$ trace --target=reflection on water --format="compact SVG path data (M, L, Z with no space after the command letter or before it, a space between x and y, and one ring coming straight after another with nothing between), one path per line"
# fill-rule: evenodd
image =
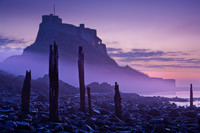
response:
M190 106L189 99L188 102L178 102L170 101L170 103L174 103L179 106L189 107ZM200 107L200 101L194 101L193 104L194 105L197 107Z
M151 94L147 95L142 95L145 96L158 96L172 98L176 97L183 98L189 98L190 96L190 92L188 91L178 91L176 92L170 92L156 93ZM200 91L193 91L193 97L195 98L199 98L200 96Z
M188 107L190 103L189 102L190 92L188 91L179 91L175 92L170 92L160 93L156 93L149 95L142 95L145 96L158 96L172 98L177 97L181 98L188 99L188 102L177 102L171 101L171 103L174 103L179 106L183 106ZM200 98L200 91L193 91L193 97L196 98ZM197 106L195 107L200 107L200 101L197 100L193 102L193 105Z

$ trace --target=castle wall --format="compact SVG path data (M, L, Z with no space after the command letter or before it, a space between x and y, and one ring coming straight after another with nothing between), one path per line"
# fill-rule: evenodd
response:
M96 34L96 30L86 28L82 27L79 27L80 35L80 37L86 41L90 44L94 46L96 45L96 40L95 42Z

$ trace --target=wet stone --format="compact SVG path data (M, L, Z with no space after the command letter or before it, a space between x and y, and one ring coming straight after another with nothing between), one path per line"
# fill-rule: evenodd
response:
M74 132L74 129L72 125L65 124L63 125L64 131L70 132Z
M94 123L99 126L101 126L105 125L105 121L103 119L99 119L99 118L95 120Z
M96 130L92 129L92 127L88 126L90 125L84 124L81 129L88 132L94 132Z
M5 124L5 128L8 129L13 128L17 128L17 126L16 122L8 122Z
M163 118L152 118L150 121L150 123L155 124L161 124L165 121L164 120Z
M54 129L55 133L56 132L64 131L64 129L62 125L57 125Z
M162 124L157 124L155 125L154 126L154 127L152 131L152 133L164 133L165 131L165 126Z
M193 118L197 117L197 112L195 111L188 111L183 114L187 117Z
M35 129L28 124L30 123L24 122L16 122L17 126L16 128L19 129L27 130L31 131Z
M101 113L99 110L95 109L93 109L93 114L96 115L100 115Z
M177 110L175 109L174 109L170 111L168 115L171 117L179 117L179 114Z
M148 113L149 115L156 116L161 116L161 114L159 110L155 109L151 109Z

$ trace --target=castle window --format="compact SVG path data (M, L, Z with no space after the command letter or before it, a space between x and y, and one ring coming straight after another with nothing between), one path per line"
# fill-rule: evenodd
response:
M100 40L98 43L99 44L101 44Z

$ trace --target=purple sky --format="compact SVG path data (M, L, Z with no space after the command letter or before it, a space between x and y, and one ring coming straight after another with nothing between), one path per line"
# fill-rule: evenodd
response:
M85 23L86 27L97 29L98 35L107 46L110 55L121 65L128 65L153 77L176 78L178 86L188 86L190 82L197 86L200 86L200 13L200 0L116 0L58 0L36 0L32 1L22 0L18 1L8 0L0 0L0 61L13 54L19 54L22 52L23 48L31 44L35 40L41 19L42 15L53 13L53 5L56 4L56 14L63 19L63 22L78 25L81 23Z

